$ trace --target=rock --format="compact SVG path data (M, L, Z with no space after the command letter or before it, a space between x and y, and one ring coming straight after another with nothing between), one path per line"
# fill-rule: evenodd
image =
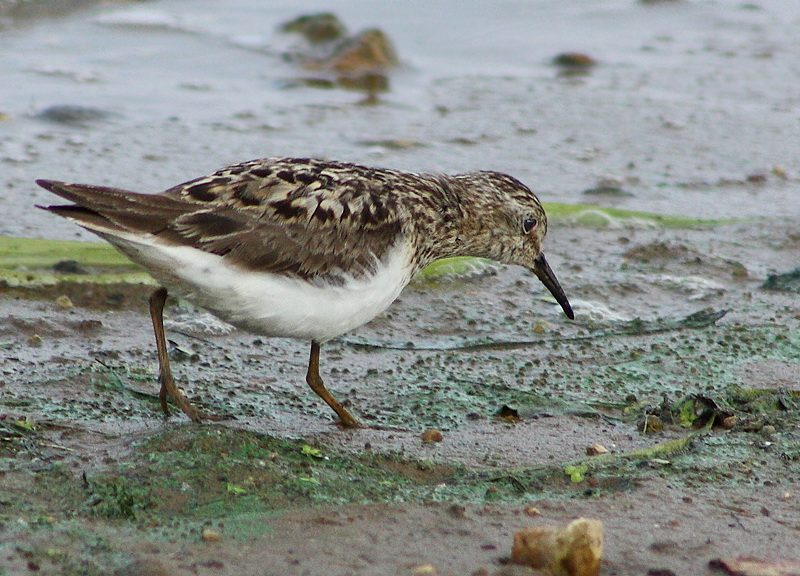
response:
M58 124L81 126L93 122L105 120L112 116L109 112L95 108L77 105L57 105L44 109L35 115L36 118Z
M399 63L396 51L388 36L378 28L368 29L349 37L345 37L346 29L333 13L321 13L312 15L302 16L283 25L282 31L302 33L310 45L296 53L283 54L286 59L300 63L306 69L320 72L318 77L296 79L287 83L286 87L305 86L319 88L332 88L337 87L364 93L371 97L389 91L388 70Z
M528 506L525 510L525 514L531 517L533 517L541 515L541 513L540 509L532 505Z
M512 563L523 564L535 569L545 569L555 576L596 576L600 574L603 546L603 532L602 523L597 519L578 518L565 527L548 526L527 528L515 534L512 552Z
M421 436L423 444L432 444L444 441L443 440L443 436L440 430L434 429L428 429Z
M65 295L62 295L56 298L55 303L58 308L62 310L68 310L74 308L74 304L69 297Z
M605 196L626 197L633 197L633 194L624 190L621 186L598 185L598 186L584 190L582 193L585 195Z
M564 68L589 68L595 66L597 62L591 57L585 53L571 52L564 53L560 53L553 58L552 63L557 66Z
M574 52L569 52L556 55L552 60L552 64L558 68L558 75L564 77L584 76L588 74L597 63L595 60L586 54Z
M382 30L376 28L366 30L342 42L328 58L308 64L308 67L329 70L342 74L355 75L370 72L377 72L384 71L398 64L399 62L394 46L388 37Z
M646 415L639 425L639 430L646 434L657 434L663 432L663 422L658 416L650 414L652 415Z
M214 529L206 527L202 529L201 536L202 540L206 542L219 542L222 538L222 534L218 531Z
M345 36L347 32L346 28L336 15L332 13L326 12L301 16L282 25L281 30L285 32L292 32L300 34L309 42L313 44L319 44L339 40Z
M56 263L53 267L54 272L64 274L88 274L89 272L82 264L75 260L63 260Z
M599 444L595 444L586 448L586 452L587 456L596 456L602 454L607 454L608 450L603 445Z

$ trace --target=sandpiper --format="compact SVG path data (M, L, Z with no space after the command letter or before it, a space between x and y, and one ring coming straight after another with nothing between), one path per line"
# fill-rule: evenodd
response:
M306 382L337 414L343 427L358 427L358 420L329 393L319 374L320 345L371 320L389 306L418 271L437 259L456 256L477 256L526 267L547 287L570 319L574 318L568 299L541 251L547 228L546 214L534 193L517 179L499 172L483 171L455 175L419 174L309 158L268 158L239 163L171 188L159 194L143 194L115 188L41 180L36 183L72 204L40 206L100 236L147 270L162 286L151 295L149 306L155 334L160 370L160 398L162 409L168 414L167 395L195 422L207 417L190 403L176 387L170 369L163 323L163 309L169 289L233 325L256 334L312 341Z

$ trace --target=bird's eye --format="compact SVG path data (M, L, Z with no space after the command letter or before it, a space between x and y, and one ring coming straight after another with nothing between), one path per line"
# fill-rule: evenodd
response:
M527 218L523 220L522 226L524 234L528 234L537 224L537 220L532 218Z

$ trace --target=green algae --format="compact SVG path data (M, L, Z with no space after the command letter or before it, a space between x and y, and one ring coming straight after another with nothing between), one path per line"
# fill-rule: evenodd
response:
M51 268L61 261L72 260L84 265L103 269L126 270L132 271L141 269L116 250L106 243L50 240L35 238L22 238L0 237L0 270L12 270L22 267L33 269L44 269Z
M563 221L594 228L634 226L632 227L657 227L673 229L688 229L707 228L734 223L737 219L702 219L673 215L662 215L645 212L587 205L578 205L558 203L544 203L544 207L550 221Z
M11 288L34 288L55 286L63 283L107 285L118 284L154 284L152 278L138 266L106 243L49 240L33 238L20 238L0 237L0 286ZM64 262L72 262L84 270L80 272L59 273L53 268Z

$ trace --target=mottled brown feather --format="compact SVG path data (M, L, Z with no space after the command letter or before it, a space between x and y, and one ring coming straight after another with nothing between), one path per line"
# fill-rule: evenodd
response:
M367 186L337 165L330 175L321 171L331 163L319 163L301 170L302 163L264 160L232 166L206 177L193 180L156 195L141 194L120 189L42 180L37 182L44 188L76 204L70 207L54 206L46 207L52 212L72 219L91 230L103 227L104 237L113 236L114 231L152 234L165 242L192 247L219 255L243 267L263 271L294 274L304 278L324 277L328 280L347 274L356 278L373 273L379 261L402 234L400 221L386 210L385 187ZM337 191L337 199L331 200L330 191Z

